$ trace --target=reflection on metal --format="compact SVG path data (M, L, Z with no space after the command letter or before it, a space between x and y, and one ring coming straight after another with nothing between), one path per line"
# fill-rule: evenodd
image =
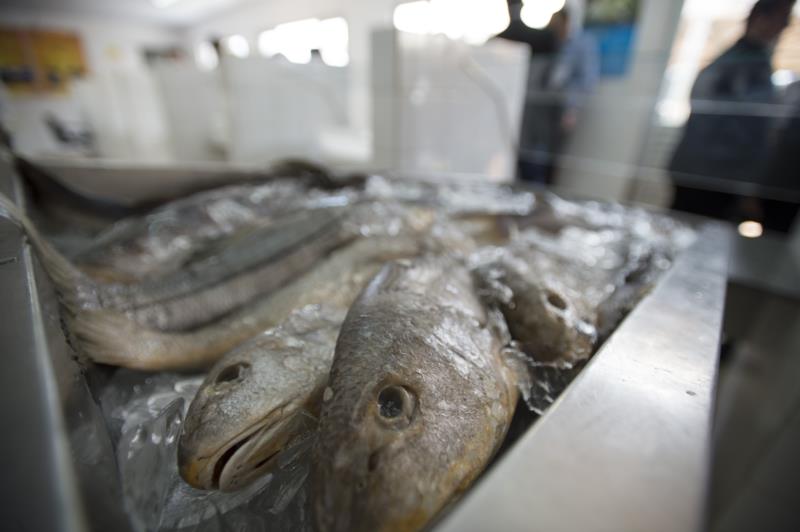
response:
M632 313L554 405L465 498L439 528L444 531L491 530L596 531L700 531L703 527L710 459L710 438L719 336L725 295L729 232L716 224L705 227L697 243L680 257L666 277Z

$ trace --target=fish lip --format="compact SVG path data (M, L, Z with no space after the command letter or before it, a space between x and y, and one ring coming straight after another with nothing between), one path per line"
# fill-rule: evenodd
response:
M220 484L220 479L226 467L238 452L247 442L251 441L254 436L260 432L260 429L258 429L232 444L213 462L213 470L211 480L212 487L219 490Z
M280 415L287 405L282 404L272 410L260 420L238 434L216 450L203 456L188 460L180 465L179 469L182 477L191 485L200 489L219 489L226 492L225 487L220 487L220 480L226 468L233 458L237 456L245 445L260 435L264 434L281 425ZM265 467L275 456L277 452L271 454L266 461L260 462L258 468ZM253 455L257 454L259 448L248 450L248 454Z

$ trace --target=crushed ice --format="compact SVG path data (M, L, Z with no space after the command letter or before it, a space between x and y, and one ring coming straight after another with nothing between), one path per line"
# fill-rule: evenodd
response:
M177 470L177 438L188 407L203 377L174 374L147 375L122 369L103 387L99 397L115 449L126 509L136 531L311 530L307 514L309 454L314 432L306 431L278 455L276 469L241 491L230 493L194 490L181 479ZM561 226L555 235L547 235L534 227L510 227L513 242L530 244L542 253L559 259L552 262L554 268L564 259L586 270L619 271L649 256L656 272L666 270L675 254L693 240L692 231L667 217L602 203L575 203L547 195L544 208L552 211ZM448 214L482 213L515 216L531 214L536 204L533 194L495 186L443 187L371 177L364 192L364 197L437 204ZM529 409L542 415L585 364L585 360L571 364L559 361L546 363L526 354L508 337L504 355L517 376L519 389ZM503 247L484 247L469 257L469 264L481 279L480 293L487 301L508 304L515 298L496 265L501 258L509 259ZM365 210L364 216L354 222L360 233L395 234L403 225L415 222L408 212L389 202ZM357 201L352 190L336 195L318 193L306 199L305 208L352 204ZM249 216L241 205L216 204L208 216L235 226ZM155 239L155 247L181 246L170 230L172 220L154 218L151 234L165 232L171 245ZM241 203L257 213L263 199L257 188ZM446 241L456 240L445 225L436 237ZM497 310L490 313L494 325L505 328ZM593 327L577 319L575 327ZM606 287L594 287L593 291L606 292Z

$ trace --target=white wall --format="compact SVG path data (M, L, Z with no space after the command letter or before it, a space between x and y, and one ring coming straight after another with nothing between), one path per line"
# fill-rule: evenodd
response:
M90 123L97 134L100 152L105 157L162 160L170 156L168 138L156 86L144 62L141 48L171 45L178 42L179 34L166 26L143 22L85 14L0 8L0 19L6 27L60 29L76 32L81 36L89 71L87 79L74 84L66 94L4 94L3 119L14 136L17 147L25 153L41 155L63 151L52 138L42 122L42 118L48 111L65 121Z

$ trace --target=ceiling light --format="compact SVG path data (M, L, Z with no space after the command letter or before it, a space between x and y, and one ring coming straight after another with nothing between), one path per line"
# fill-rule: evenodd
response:
M232 35L226 38L224 42L225 47L228 52L235 57L244 58L248 56L250 52L250 47L248 41L244 36L236 34L237 35Z
M150 0L153 6L157 8L165 9L170 7L183 0Z
M754 221L745 221L738 225L738 231L740 235L744 237L753 239L761 237L763 234L763 227L761 223Z
M433 12L431 5L428 1L415 1L397 5L394 10L393 17L393 22L394 26L397 30L409 33L422 34L433 33Z
M195 61L199 69L210 71L217 67L219 60L217 52L213 45L209 42L204 41L198 44L195 49Z
M533 3L529 1L529 3L524 4L520 13L520 18L525 25L533 29L544 29L549 24L553 14L554 14L545 3Z

